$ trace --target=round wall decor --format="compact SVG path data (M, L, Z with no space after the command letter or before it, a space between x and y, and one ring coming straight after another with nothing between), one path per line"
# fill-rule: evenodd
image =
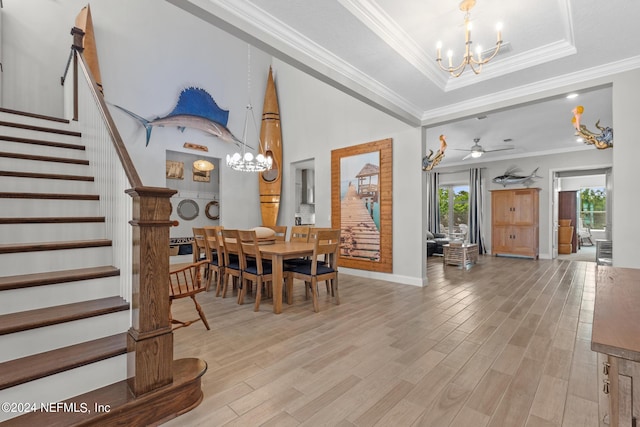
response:
M199 209L198 204L193 200L189 199L185 199L178 203L177 212L180 217L185 220L191 220L197 217L199 213Z
M208 218L212 220L219 220L219 202L214 200L208 203L205 208L205 213ZM213 208L213 212L212 211Z

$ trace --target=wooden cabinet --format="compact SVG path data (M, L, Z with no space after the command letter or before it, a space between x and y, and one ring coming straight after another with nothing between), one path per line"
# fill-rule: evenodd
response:
M576 253L578 248L578 239L576 234L578 223L578 219L577 215L578 209L578 196L577 191L560 191L558 194L558 219L567 219L571 220L570 226L573 226L572 237L569 241L571 248L570 253ZM568 253L566 252L561 252L559 247L559 253ZM562 244L559 239L558 244Z
M596 287L591 346L592 350L600 353L598 358L602 363L602 393L599 398L600 408L600 425L632 427L640 418L640 393L636 393L640 386L640 309L638 303L640 299L640 288L637 284L640 280L640 270L636 269L598 266L596 270Z
M500 190L492 190L492 255L514 255L531 257L537 259L539 254L539 188L526 188L528 189Z

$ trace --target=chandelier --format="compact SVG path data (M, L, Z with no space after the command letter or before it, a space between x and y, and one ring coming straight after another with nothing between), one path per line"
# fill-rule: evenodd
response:
M257 126L252 111L252 105L248 103L243 135L241 142L242 146L242 155L238 151L232 155L227 155L226 161L228 166L237 171L254 172L262 172L271 169L272 165L272 158L265 156L261 153L254 157L252 153L246 150L247 148L246 138L247 140L249 117L251 117L257 134ZM262 146L261 141L258 141L260 146Z
M267 157L260 153L256 157L249 151L247 151L248 145L247 146L249 119L251 118L255 132L258 138L258 143L261 149L263 144L260 140L256 122L253 114L250 96L250 70L250 45L248 45L248 58L247 62L248 66L248 85L249 103L246 108L246 112L242 140L240 141L242 148L241 153L237 152L232 155L227 155L226 160L228 166L234 170L248 172L262 172L271 169L273 161L271 157Z
M452 50L448 50L447 54L448 58L448 67L443 66L441 54L442 43L438 41L437 48L437 62L441 69L449 73L454 77L459 77L469 65L475 74L479 74L482 70L482 66L494 58L497 54L503 42L501 33L502 27L501 23L497 25L497 40L496 45L492 53L487 57L483 58L482 49L479 45L476 49L476 54L475 58L471 48L472 43L471 36L471 31L472 27L470 19L470 12L477 0L462 0L459 6L460 10L465 12L464 23L465 21L465 53L461 63L454 67L453 64L453 54Z

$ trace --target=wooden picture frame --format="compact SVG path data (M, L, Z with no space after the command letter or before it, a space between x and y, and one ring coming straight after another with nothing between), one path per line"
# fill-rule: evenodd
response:
M184 179L184 163L179 161L166 160L166 178L171 179Z
M331 176L332 188L331 199L332 213L331 218L332 228L339 228L341 232L341 239L338 265L349 268L391 273L393 269L392 256L392 164L392 140L391 138L334 150L331 154Z
M210 182L211 171L203 171L199 170L194 167L192 171L193 177L193 181L198 182L206 182L206 183Z

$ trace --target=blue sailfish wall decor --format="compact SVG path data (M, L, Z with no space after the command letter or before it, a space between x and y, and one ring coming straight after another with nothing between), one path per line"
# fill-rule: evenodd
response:
M116 105L114 106L126 113L140 122L146 128L146 145L148 146L152 130L154 126L174 126L183 131L186 127L198 129L217 137L226 142L233 143L242 148L242 142L232 134L226 126L228 119L229 111L221 109L216 103L211 95L202 88L190 87L185 89L181 92L177 103L173 110L168 115L151 120L146 119L122 107Z

